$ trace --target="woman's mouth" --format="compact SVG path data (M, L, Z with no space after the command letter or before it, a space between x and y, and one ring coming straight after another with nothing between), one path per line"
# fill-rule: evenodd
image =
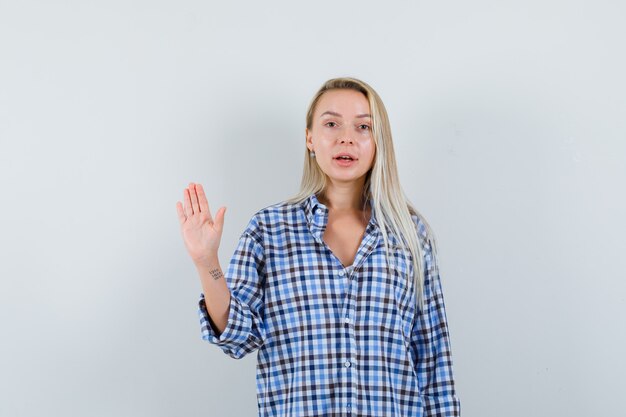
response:
M341 158L334 158L334 161L340 166L345 167L349 167L355 164L357 160L351 159L343 158L339 157Z

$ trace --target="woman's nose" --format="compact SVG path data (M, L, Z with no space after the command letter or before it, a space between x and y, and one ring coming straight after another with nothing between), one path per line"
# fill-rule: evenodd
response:
M341 132L339 136L339 140L341 143L346 142L352 143L354 141L353 139L348 132Z

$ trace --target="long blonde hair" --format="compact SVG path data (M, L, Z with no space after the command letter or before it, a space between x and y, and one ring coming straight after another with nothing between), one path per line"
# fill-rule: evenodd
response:
M311 101L306 116L306 127L310 130L313 124L313 115L318 102L325 92L332 89L351 89L362 93L368 99L372 121L372 133L376 150L372 168L367 172L362 195L365 209L368 200L375 211L377 220L385 244L387 267L390 259L389 252L390 248L388 236L388 230L395 235L407 260L407 248L413 261L414 281L417 309L421 310L423 306L424 262L423 250L420 244L416 225L411 216L416 215L425 226L426 236L434 256L436 252L435 237L430 226L408 199L400 185L389 120L386 109L380 97L371 86L360 80L350 77L340 77L328 80L321 86ZM308 149L305 144L304 167L299 193L285 201L289 203L301 203L313 193L323 193L327 187L328 179L315 160L310 157ZM410 267L406 270L410 275ZM408 274L407 279L413 278Z

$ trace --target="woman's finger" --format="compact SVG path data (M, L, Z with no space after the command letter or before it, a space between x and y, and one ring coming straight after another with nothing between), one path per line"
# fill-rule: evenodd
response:
M203 212L207 213L209 221L213 222L209 207L209 204L202 186L201 184L196 184L196 188L198 195L199 203L200 207L200 211Z
M191 202L194 214L199 213L200 209L198 201L198 197L196 191L194 183L190 183L189 188Z
M176 204L176 208L180 225L184 224L185 220L186 222L186 217L184 213L182 203L178 201Z
M185 205L184 210L187 217L193 215L193 210L190 197L189 190L188 188L185 188L184 193L184 197Z

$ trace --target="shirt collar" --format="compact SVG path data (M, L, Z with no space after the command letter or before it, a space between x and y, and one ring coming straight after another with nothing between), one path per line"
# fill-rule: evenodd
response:
M306 217L309 224L318 223L316 224L325 223L325 221L322 222L328 213L328 208L318 200L316 193L312 193L304 202L303 206Z
M321 229L323 231L327 222L328 216L328 208L318 200L317 194L313 193L305 200L304 199L303 207L307 221L310 226ZM372 205L372 212L370 221L368 225L369 229L377 228L378 224L376 220L375 210Z
M312 194L303 202L302 206L307 220L307 225L315 240L322 245L325 245L323 238L323 234L326 227L329 212L327 207L319 201L316 194ZM380 235L374 209L372 206L372 215L366 228L364 236L354 261L350 268L354 268L358 266L378 244Z

